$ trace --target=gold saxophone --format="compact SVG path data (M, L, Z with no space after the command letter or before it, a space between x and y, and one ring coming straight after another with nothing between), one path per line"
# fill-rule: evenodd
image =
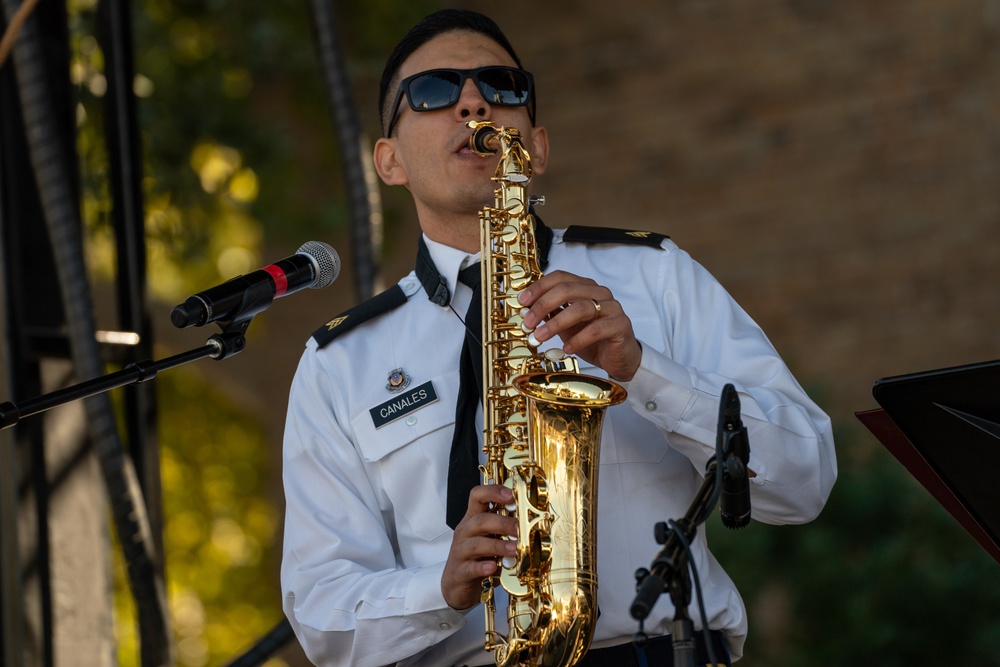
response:
M597 618L596 528L597 516L597 485L601 428L605 409L624 400L627 392L616 383L578 373L577 361L555 349L539 355L530 332L525 330L517 294L541 276L535 234L535 221L529 210L526 186L531 176L530 159L517 129L471 121L470 149L484 157L501 153L496 173L495 205L480 210L482 263L484 448L486 463L481 468L485 484L503 484L514 492L514 505L493 510L518 520L517 556L503 559L497 575L484 580L482 598L486 613L486 649L493 651L497 666L568 667L577 663L590 647ZM506 636L496 631L494 590L499 584L509 595Z

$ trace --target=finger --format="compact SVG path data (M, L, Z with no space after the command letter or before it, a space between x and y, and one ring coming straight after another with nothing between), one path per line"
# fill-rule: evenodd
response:
M498 484L485 484L474 487L470 493L467 512L467 516L479 514L489 511L498 505L506 505L512 502L514 498L512 491L505 486Z
M592 320L584 326L579 326L569 330L563 330L560 334L563 341L563 350L568 354L574 354L595 344L606 341L613 341L621 338L620 329L612 319L602 318L598 320Z
M497 559L516 554L517 544L514 539L506 540L490 536L477 536L458 541L454 545L454 556L461 562L477 561L485 559Z
M477 514L468 515L455 527L455 542L473 539L478 536L486 536L490 537L503 536L513 537L517 535L518 527L517 520L513 517L490 512L485 512Z
M563 305L582 298L608 298L610 292L591 279L578 276L561 271L557 271L542 277L519 294L519 302L529 308L530 314L527 318L529 326L535 326L537 322L559 312Z
M579 298L537 327L533 332L535 339L539 342L543 342L555 336L560 336L564 343L577 336L583 331L590 329L600 320L602 325L616 316L622 313L620 304L612 298L601 299L597 298ZM590 343L602 338L602 332L612 331L607 326L601 326L591 331Z

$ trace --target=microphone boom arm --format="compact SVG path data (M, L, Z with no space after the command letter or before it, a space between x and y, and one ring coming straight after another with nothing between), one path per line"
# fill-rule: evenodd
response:
M245 333L252 317L221 324L223 331L210 337L204 346L174 355L158 361L148 360L131 363L119 371L78 383L16 404L7 400L0 404L0 431L15 425L23 418L34 415L73 401L97 395L119 387L146 382L154 378L161 370L165 370L207 357L220 360L233 356L244 349L246 345Z

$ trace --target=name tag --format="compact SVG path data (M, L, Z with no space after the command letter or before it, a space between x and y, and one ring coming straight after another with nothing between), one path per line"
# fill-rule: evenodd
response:
M429 381L387 402L370 409L370 413L375 427L377 429L421 408L438 401L438 397L430 381Z

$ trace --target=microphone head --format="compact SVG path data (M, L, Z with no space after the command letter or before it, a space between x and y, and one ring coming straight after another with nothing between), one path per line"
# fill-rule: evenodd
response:
M335 249L326 243L318 241L308 241L299 247L296 254L302 254L312 259L317 269L316 280L308 287L316 289L327 287L335 281L339 275L341 264L339 256Z

